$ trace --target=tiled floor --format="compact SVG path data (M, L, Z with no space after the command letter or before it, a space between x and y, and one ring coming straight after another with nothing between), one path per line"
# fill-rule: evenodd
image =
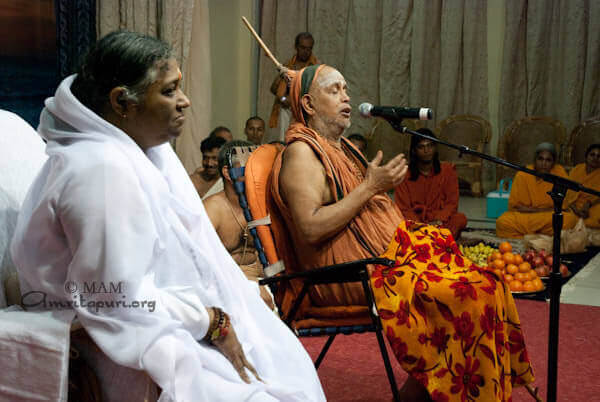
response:
M486 197L469 197L461 196L459 200L459 211L465 214L468 220L467 228L480 229L495 229L495 219L486 218Z

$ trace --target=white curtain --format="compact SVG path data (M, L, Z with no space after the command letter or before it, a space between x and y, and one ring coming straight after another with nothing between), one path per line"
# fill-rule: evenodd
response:
M501 134L512 121L528 115L540 115L552 117L561 121L569 133L579 122L600 114L600 2L593 0L514 0L506 3L506 22L499 117Z
M309 30L315 38L314 54L323 62L339 69L348 81L353 109L353 125L349 131L370 135L370 150L385 149L387 158L407 149L407 137L394 133L385 122L372 131L375 121L358 117L358 105L363 102L377 104L426 106L434 108L435 120L427 124L432 128L449 114L468 113L488 118L487 39L487 1L476 0L436 1L356 0L352 1L300 0L286 1L264 0L261 17L261 36L281 62L289 59L294 53L294 37L298 32ZM269 87L276 73L275 69L267 58L261 56L259 70L258 113L268 120L273 100Z

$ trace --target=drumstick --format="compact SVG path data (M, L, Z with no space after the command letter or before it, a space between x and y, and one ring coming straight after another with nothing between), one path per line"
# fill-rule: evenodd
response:
M276 66L279 71L283 72L285 68L287 70L273 55L271 52L256 32L248 21L243 15L242 17L243 21L259 44L266 54Z

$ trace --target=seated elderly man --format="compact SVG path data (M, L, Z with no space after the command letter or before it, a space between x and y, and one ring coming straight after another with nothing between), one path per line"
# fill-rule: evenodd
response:
M552 218L553 210L553 201L547 193L552 190L552 184L532 175L518 171L514 178L509 198L508 211L502 214L496 221L496 233L498 237L507 238L522 238L525 234L538 234L553 235ZM557 155L555 146L550 143L541 143L535 148L534 165L526 166L541 173L548 173L567 178L567 174L562 165L556 163ZM578 218L574 213L564 211L563 216L563 229L569 229L575 226ZM569 205L565 202L564 209Z
M42 308L58 306L75 311L80 322L103 352L117 364L146 372L162 390L160 401L324 401L325 397L311 359L292 332L265 306L254 286L249 283L221 243L190 180L168 141L182 134L186 108L191 106L181 87L182 74L170 46L157 39L130 32L112 32L94 44L76 74L64 79L52 98L47 99L40 120L39 132L47 141L48 159L31 187L19 217L11 249L23 292L35 291L46 296Z
M569 172L569 179L580 183L584 186L595 190L600 191L600 143L590 145L587 149L585 155L585 162L577 165ZM569 193L565 202L568 202L571 209L577 216L583 219L586 226L595 229L600 229L600 197L585 193Z
M442 401L488 400L510 401L513 384L520 385L533 381L533 376L513 299L503 282L492 274L475 266L462 255L448 230L404 220L394 202L384 193L401 183L407 172L406 160L399 154L383 166L381 150L369 163L342 134L350 125L351 106L344 77L332 67L318 64L297 72L287 71L291 78L290 101L295 120L286 133L287 147L275 161L271 191L280 216L286 221L295 254L282 256L285 263L310 268L382 255L397 262L393 267L372 267L371 284L385 332L399 363L411 376L401 391L403 401ZM309 296L316 305L354 305L365 301L360 283L333 286L323 285ZM278 235L277 244L283 239Z
M247 223L231 178L229 174L228 161L234 147L254 145L251 142L235 140L225 144L218 153L218 169L224 183L224 190L205 199L204 204L207 213L222 243L249 280L256 282L263 277L262 266L258 258L256 249L254 247L254 240L249 231ZM260 295L270 308L274 309L274 301L266 286L260 286Z

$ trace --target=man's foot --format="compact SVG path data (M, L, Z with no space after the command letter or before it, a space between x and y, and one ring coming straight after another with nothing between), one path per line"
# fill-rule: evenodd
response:
M427 390L421 383L416 380L410 375L399 391L400 401L403 402L432 402L432 401Z

